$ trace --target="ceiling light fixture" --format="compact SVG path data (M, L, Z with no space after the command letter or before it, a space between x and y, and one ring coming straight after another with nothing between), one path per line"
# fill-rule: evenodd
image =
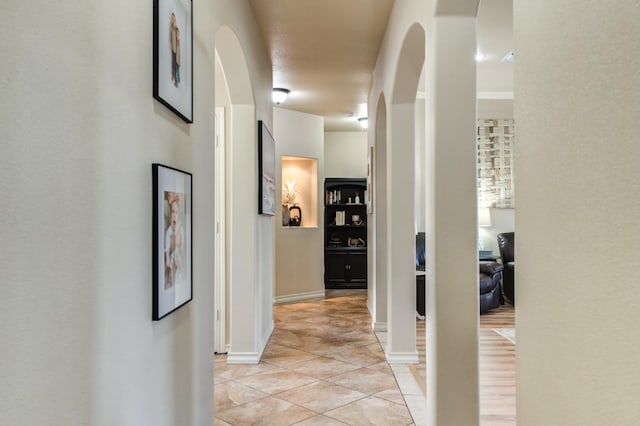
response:
M278 104L278 105L286 100L290 91L290 90L283 88L273 88L272 93L272 99L274 103Z
M357 118L360 125L363 129L367 129L368 127L368 118L366 117Z

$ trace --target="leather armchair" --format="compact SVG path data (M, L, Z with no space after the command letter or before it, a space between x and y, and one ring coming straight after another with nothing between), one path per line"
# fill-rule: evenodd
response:
M490 310L499 307L503 302L502 290L500 284L503 269L503 265L490 261L481 261L479 264L479 304L480 314L484 314Z
M514 243L515 239L514 232L510 232L506 233L497 234L497 239L502 263L504 267L503 278L503 285L504 295L509 302L515 306L515 296L514 292L515 284L515 270Z

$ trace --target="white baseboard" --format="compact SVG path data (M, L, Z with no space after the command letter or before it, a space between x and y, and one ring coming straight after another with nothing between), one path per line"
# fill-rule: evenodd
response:
M386 359L389 364L415 364L419 363L418 352L397 352L395 353L386 353Z
M315 298L321 298L325 297L325 290L320 290L322 291L318 291L298 294L283 296L278 296L273 299L273 303L277 304L280 303L291 302L308 299Z
M229 350L229 347L227 347L228 352L227 357L227 364L257 364L260 362L262 355L271 336L274 330L274 322L272 321L269 326L269 330L264 337L262 342L261 342L257 352L233 352Z
M230 351L227 355L227 364L258 364L260 360L260 354L257 352L234 352Z
M386 322L373 322L372 325L373 331L376 332L386 332L388 331Z

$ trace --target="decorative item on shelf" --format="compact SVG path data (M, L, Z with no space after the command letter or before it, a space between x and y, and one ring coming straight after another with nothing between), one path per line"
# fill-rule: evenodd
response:
M355 194L355 204L360 204L360 199L359 194L357 191Z
M359 215L352 215L352 225L357 226L363 226L367 223L359 217L361 216Z
M347 243L349 247L363 247L366 245L364 240L361 238L348 238L348 239Z
M290 217L289 222L289 226L301 226L302 222L302 216L301 209L298 205L294 205L289 208L289 215ZM295 213L297 210L297 214Z
M334 233L335 234L332 234L329 240L329 247L335 248L338 247L342 247L342 242L339 236Z
M295 189L296 181L295 179L292 181L287 181L286 185L282 186L282 222L283 226L301 226L301 216L300 207L296 207L299 213L297 221L292 220L291 215L291 210L296 204L296 197L300 192Z

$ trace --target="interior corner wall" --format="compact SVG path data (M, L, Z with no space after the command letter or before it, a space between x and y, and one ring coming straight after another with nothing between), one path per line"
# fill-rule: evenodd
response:
M324 137L325 177L331 177L363 178L367 176L367 132L325 132Z
M631 1L597 2L571 2L514 0L515 80L514 113L518 136L516 175L518 190L516 221L517 378L517 422L518 426L539 425L636 425L640 416L637 398L640 393L640 383L638 379L640 280L640 215L636 214L640 206L640 177L639 160L640 108L640 50L639 39L640 3ZM611 60L611 52L624 52L624 60ZM542 278L540 265L546 265Z
M214 43L216 27L227 22L235 27L250 59L258 117L271 117L270 85L271 66L248 3L226 0L198 3L194 21L194 124L187 124L152 97L152 2L27 2L8 0L1 5L5 23L1 28L4 61L0 67L0 132L2 139L0 158L2 241L7 249L0 258L3 294L0 300L0 340L2 344L0 411L5 424L194 425L213 424L213 311L214 201L213 197ZM151 163L162 163L193 173L193 300L158 322L151 321L152 197Z
M274 121L273 134L276 145L276 188L283 188L281 158L286 155L317 159L318 182L317 187L317 209L318 227L281 227L280 209L276 209L275 225L276 233L276 271L275 298L292 298L316 295L324 291L324 256L323 247L324 229L322 225L324 221L324 121L322 117L274 107ZM276 206L282 205L282 191L276 191Z

